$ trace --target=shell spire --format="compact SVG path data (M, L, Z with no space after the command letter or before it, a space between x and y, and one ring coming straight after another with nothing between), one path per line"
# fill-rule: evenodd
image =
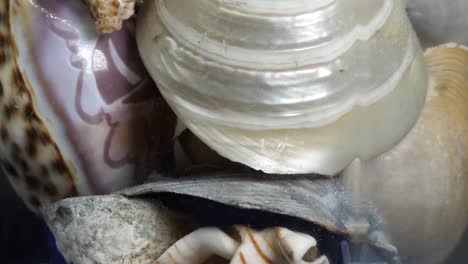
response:
M278 174L295 174L316 173L334 176L355 158L370 159L394 146L407 134L418 118L426 97L427 79L421 50L401 2L394 0L323 0L319 1L213 0L190 1L182 0L158 0L146 2L138 16L137 41L144 62L163 95L181 120L195 135L224 157L264 172Z

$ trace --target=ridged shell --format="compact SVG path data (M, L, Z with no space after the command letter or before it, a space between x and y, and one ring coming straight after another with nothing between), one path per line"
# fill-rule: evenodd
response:
M427 86L427 78L420 49L400 1L390 0L352 0L344 1L328 0L314 1L292 0L288 1L240 0L231 1L211 0L190 1L180 0L158 0L146 2L139 14L137 29L137 41L145 64L166 99L187 127L208 145L222 155L232 160L269 173L295 174L311 172L333 176L355 158L369 159L391 148L401 140L414 124L424 103Z
M356 231L363 230L369 240L375 244L396 246L404 263L442 263L459 242L468 222L468 103L468 48L452 44L447 44L427 51L425 59L430 75L430 90L424 108L415 126L399 144L390 150L369 161L360 161L360 167L347 168L343 176L350 176L348 181L339 177L329 180L298 177L263 176L259 178L245 173L237 177L224 173L212 177L195 179L181 179L170 182L160 182L127 190L128 194L146 194L152 192L172 192L200 197L243 208L255 209L297 217L319 224L328 229L356 236ZM353 219L356 215L356 207L359 215L364 216L365 221L353 223ZM360 173L356 188L356 177L347 173ZM377 242L382 233L387 236L383 241Z
M82 15L87 12L86 7L81 1L39 0L33 2L28 0L7 0L0 3L0 122L0 157L5 172L15 189L31 208L72 196L112 192L139 182L152 171L158 168L163 157L171 149L170 140L174 132L175 117L157 91L138 56L130 22L122 31L100 37L95 31L92 18Z
M176 179L165 179L121 191L121 194L131 197L146 196L152 194L168 193L198 197L242 209L257 210L304 220L310 223L315 224L337 235L356 236L368 244L379 249L391 259L396 258L398 253L384 232L381 219L371 201L358 205L363 207L363 218L355 218L354 207L352 203L350 189L345 184L342 177L337 177L330 179L325 179L303 176L287 176L240 173L206 173L196 177L187 177Z

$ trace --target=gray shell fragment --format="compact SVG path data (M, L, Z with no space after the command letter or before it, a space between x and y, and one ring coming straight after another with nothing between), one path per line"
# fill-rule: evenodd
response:
M207 199L245 209L256 209L296 217L319 224L330 230L341 233L347 233L345 223L341 221L349 216L351 208L343 190L343 185L339 179L323 179L311 180L305 177L289 177L272 176L270 181L269 176L259 177L255 175L225 174L221 174L208 177L193 177L161 180L121 191L122 195L133 197L151 193L173 193L193 196Z
M54 234L57 241L57 246L69 263L111 263L128 264L133 263L137 264L153 263L169 246L192 230L188 229L191 225L187 223L187 219L170 212L156 201L151 200L129 199L119 195L84 197L64 200L42 209L43 216Z
M232 174L215 174L205 177L195 177L163 180L127 189L119 193L129 197L137 197L142 195L162 193L172 193L192 196L210 200L244 209L255 209L278 214L296 217L319 225L332 232L358 237L372 245L382 249L394 259L397 255L397 250L387 238L383 229L381 220L372 204L360 204L361 214L357 219L354 215L354 208L350 198L350 193L346 189L342 177L330 179L314 178L303 176L294 176L282 177L278 175Z

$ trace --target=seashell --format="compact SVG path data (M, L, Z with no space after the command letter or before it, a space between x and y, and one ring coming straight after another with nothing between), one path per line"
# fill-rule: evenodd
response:
M396 145L414 125L423 106L427 88L427 78L420 48L400 1L389 0L309 1L298 0L269 2L258 0L221 1L217 0L190 1L178 0L146 1L140 11L137 24L137 43L144 62L164 97L187 127L203 141L222 156L268 173L294 174L315 173L334 176L355 158L370 159Z
M382 220L371 203L365 205L363 213L367 216L362 219L356 219L354 213L354 206L351 199L350 190L341 176L330 179L302 176L287 176L255 174L247 173L224 173L207 173L193 177L186 177L175 179L168 178L123 190L119 193L129 197L136 197L168 193L196 197L243 209L256 210L303 220L307 223L317 225L336 235L362 237L358 240L366 243L375 248L379 249L390 260L398 259L397 251L387 237L382 228ZM196 203L197 211L201 211L203 204Z
M115 31L121 30L123 21L129 19L135 13L135 8L136 0L85 0L86 4L90 7L91 14L95 21L96 27L98 32L103 33L111 33Z
M177 264L184 264L186 263L199 264L205 263L211 255L217 255L230 260L230 264L263 263L281 264L285 263L294 264L329 264L328 259L324 256L310 262L303 260L303 258L310 249L316 247L316 242L314 238L306 234L294 232L285 228L277 227L264 230L259 232L243 226L237 226L236 228L241 238L240 244L232 238L217 228L202 228L197 230L181 239L164 253L154 264L164 264L168 263Z
M213 255L221 256L226 259L229 259L233 257L235 252L239 246L239 243L217 228L209 227L205 227L197 230L179 240L161 255L154 264L158 264L173 263L173 264L184 263L201 264L208 260Z
M205 178L193 179L179 179L175 182L165 182L132 188L123 192L129 195L135 195L164 191L195 196L246 209L256 209L296 217L319 224L329 230L356 236L356 229L363 230L364 236L374 244L384 245L388 249L390 245L397 248L404 263L442 263L458 243L468 222L468 162L466 154L468 149L468 108L466 104L468 97L468 49L454 44L447 44L427 51L425 57L430 76L430 89L423 111L414 128L398 145L374 159L360 162L356 172L361 174L357 195L352 181L348 181L345 176L354 168L346 168L344 175L328 180L295 176L286 178L274 176L253 177L249 174L231 175L224 173ZM356 209L367 220L363 222L358 216L356 223ZM358 195L358 205L353 206L353 198ZM365 203L360 210L359 202ZM387 236L378 242L381 235ZM361 223L361 228L355 225Z
M404 263L443 263L457 245L468 225L468 107L466 103L468 99L468 49L454 44L448 44L428 50L425 56L430 76L429 95L422 113L416 125L403 141L394 148L373 160L362 163L363 182L361 190L364 199L372 200L386 222L389 234L402 255Z
M42 215L55 236L58 248L69 263L91 263L124 264L136 263L141 264L151 264L175 242L193 230L194 226L191 219L182 215L173 212L164 207L159 201L152 200L130 199L116 195L109 195L105 196L82 197L66 199L42 208Z
M451 0L450 2L433 0L406 0L408 13L415 28L425 47L429 47L450 42L454 42L468 45L468 18L466 15L466 10L468 10L468 2L465 0Z
M0 23L2 28L0 54L0 107L1 111L0 144L0 160L6 174L17 192L31 208L72 196L109 193L142 181L152 171L161 169L162 160L171 153L171 139L173 135L176 119L155 88L136 52L136 44L132 34L132 23L126 23L124 29L114 34L100 36L95 32L91 17L87 20L82 17L87 7L80 1L39 0L35 1L11 0L0 3Z

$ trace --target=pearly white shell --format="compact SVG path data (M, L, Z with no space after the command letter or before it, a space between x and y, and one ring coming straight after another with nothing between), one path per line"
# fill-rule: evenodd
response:
M188 128L215 151L232 160L269 173L295 174L312 172L333 176L356 157L368 159L389 149L399 142L414 124L423 105L427 86L427 79L420 49L400 1L391 0L307 1L294 0L286 1L239 0L233 1L207 0L195 1L173 0L146 1L141 11L137 28L137 40L144 62L165 98Z
M165 252L154 264L183 264L187 263L196 264L201 264L208 260L209 257L216 255L230 260L230 264L254 264L259 263L286 264L329 264L328 259L324 256L310 262L303 260L303 258L310 249L316 247L316 242L314 238L308 235L291 231L285 228L277 227L261 231L257 231L241 226L235 227L241 238L241 244L217 228L202 228L197 230L181 239Z

